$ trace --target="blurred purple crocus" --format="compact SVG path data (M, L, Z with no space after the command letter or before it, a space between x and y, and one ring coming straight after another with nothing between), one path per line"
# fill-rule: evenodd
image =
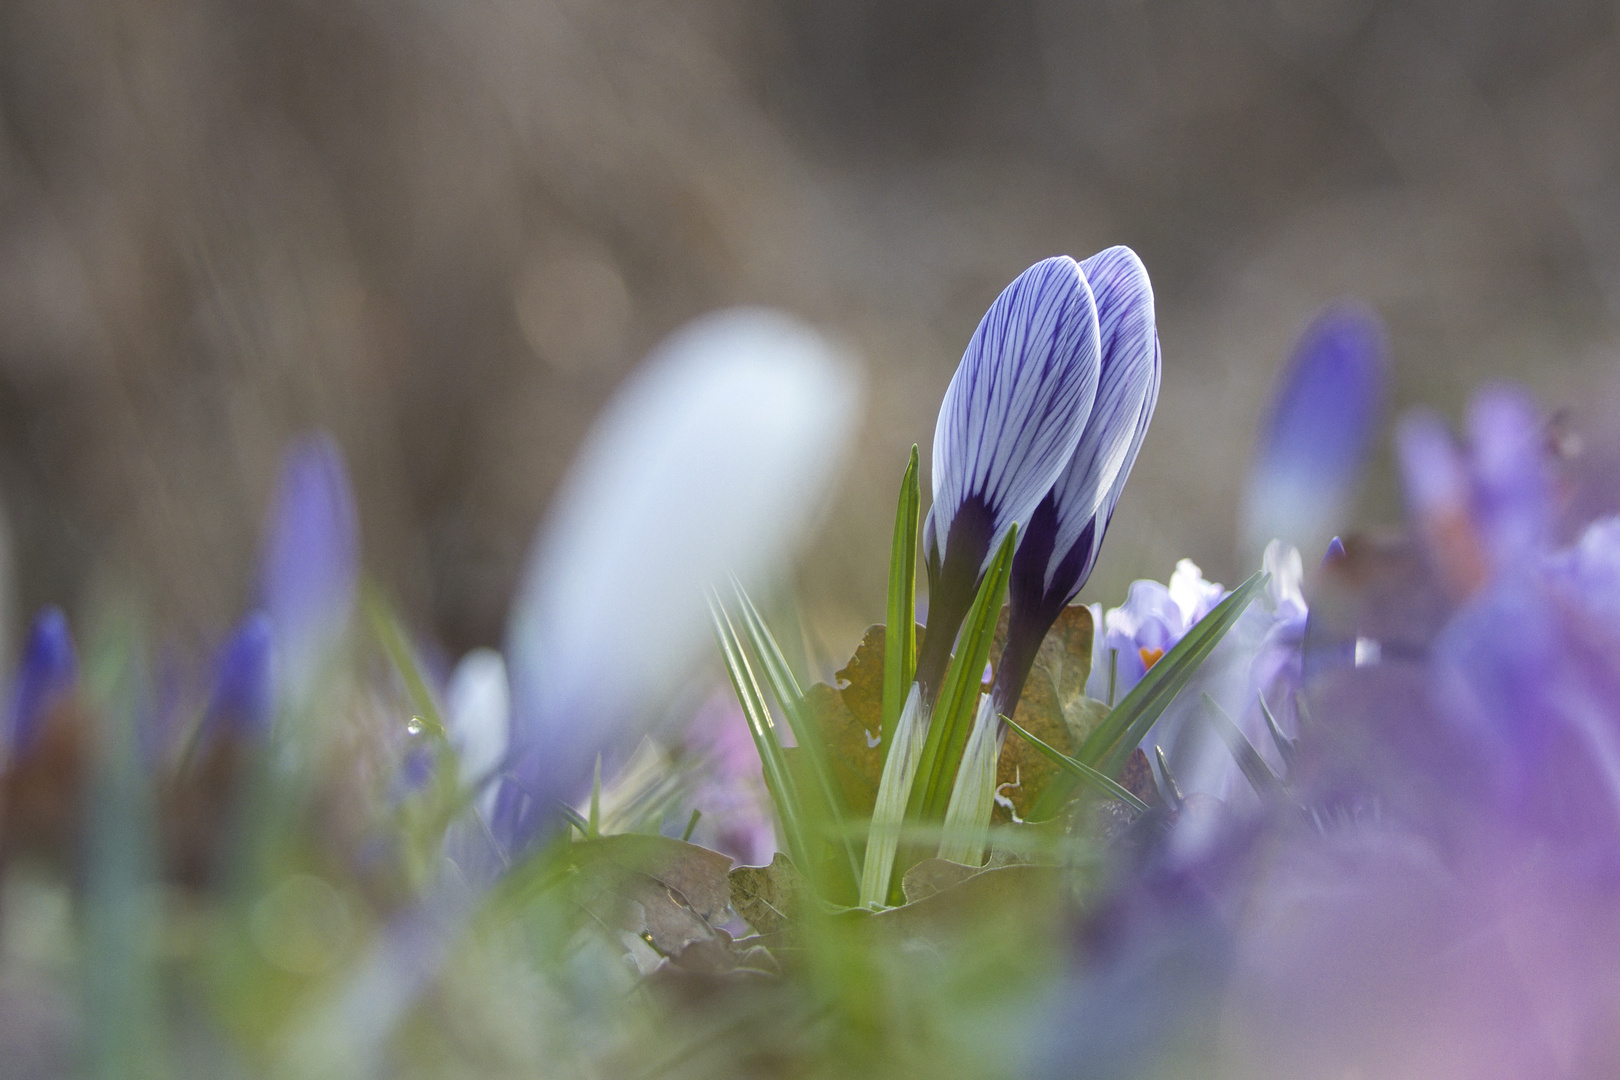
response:
M1262 430L1245 502L1245 532L1252 551L1277 537L1304 550L1317 551L1341 525L1383 408L1387 372L1386 343L1381 321L1368 307L1342 302L1321 312L1304 331L1282 376Z
M248 739L263 737L274 719L276 700L273 666L273 628L268 616L262 611L254 611L244 618L220 650L215 662L215 679L198 734L205 739L221 733Z
M1543 426L1532 401L1523 390L1504 386L1484 390L1472 401L1468 416L1469 448L1459 449L1441 419L1422 410L1404 418L1397 434L1397 449L1412 524L1431 562L1454 599L1462 599L1478 590L1493 573L1549 546L1554 520L1553 494Z
M78 664L70 630L65 616L59 607L49 606L37 615L26 640L16 677L10 721L9 755L13 760L25 756L33 749L49 715L73 690L77 682Z
M296 438L286 450L261 555L258 603L269 621L276 660L276 683L284 707L301 708L348 628L356 600L359 558L358 515L341 451L329 436L317 432Z

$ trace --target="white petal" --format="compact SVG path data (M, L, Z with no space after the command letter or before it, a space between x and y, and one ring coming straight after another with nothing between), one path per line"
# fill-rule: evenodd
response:
M456 664L445 693L452 738L459 752L459 777L464 785L484 779L500 762L509 748L510 696L505 660L494 649L480 648L469 652Z
M516 741L543 761L551 786L582 783L597 752L611 744L626 745L640 720L712 644L704 591L731 572L756 585L801 546L836 474L856 417L860 385L848 361L811 329L784 315L763 309L736 309L698 319L665 341L611 402L587 437L535 543L511 622L509 644Z

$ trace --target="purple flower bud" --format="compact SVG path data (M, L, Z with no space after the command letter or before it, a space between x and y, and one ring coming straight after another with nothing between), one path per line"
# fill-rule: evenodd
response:
M1096 398L1101 360L1098 315L1093 292L1079 264L1067 257L1054 257L1033 265L1006 288L983 318L946 393L937 422L933 452L933 506L928 516L935 534L924 542L930 571L930 630L918 659L918 683L931 691L941 676L960 623L970 605L984 567L1015 522L1028 524L1038 505L1072 459Z
M1011 607L1008 646L995 690L997 712L1011 714L1042 639L1065 606L1077 595L1093 569L1111 517L1142 442L1156 403L1163 363L1155 328L1152 287L1145 269L1130 248L1114 246L1082 262L1100 311L1101 369L1095 403L1080 440L1063 474L1045 495L1028 524L1013 563L1009 593Z
M17 676L12 709L9 748L13 758L24 756L32 749L50 712L70 694L76 683L78 665L68 623L60 608L51 606L42 610L36 618L26 641Z
M1387 364L1385 338L1380 320L1371 310L1356 304L1339 304L1324 310L1305 330L1283 375L1262 432L1247 494L1246 539L1257 548L1274 537L1308 550L1316 550L1342 522L1383 407Z
M260 737L269 729L275 711L275 687L273 679L273 632L270 620L262 611L253 611L244 619L221 649L216 660L215 680L202 721L201 736L207 738L223 731L248 739Z
M277 655L279 686L294 704L310 690L330 650L341 640L354 609L359 557L358 516L341 452L329 435L312 433L295 440L285 454L262 555L258 602L270 621Z

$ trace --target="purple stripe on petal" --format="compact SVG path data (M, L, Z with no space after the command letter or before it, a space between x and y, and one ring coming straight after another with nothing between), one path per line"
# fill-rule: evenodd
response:
M1062 595L1059 608L1073 598L1088 577L1110 515L1138 451L1157 396L1160 359L1154 324L1152 288L1145 269L1130 248L1115 246L1081 263L1088 275L1099 275L1093 286L1101 318L1102 364L1096 403L1072 459L1053 489L1058 521L1054 545L1045 568L1043 590ZM1072 553L1084 533L1091 550L1077 559ZM1103 529L1092 524L1100 514L1105 520Z
M12 708L9 749L13 757L25 755L32 749L51 711L69 695L76 684L78 665L68 623L61 609L51 606L42 610L36 617L25 644L17 675Z
M981 322L946 393L936 427L933 462L935 540L947 561L951 555L947 541L956 512L971 496L979 496L992 515L994 527L987 550L974 569L977 574L1014 521L1026 521L1073 454L1096 394L1100 357L1096 304L1083 274L1073 259L1058 257L1042 261L1023 273L999 296Z

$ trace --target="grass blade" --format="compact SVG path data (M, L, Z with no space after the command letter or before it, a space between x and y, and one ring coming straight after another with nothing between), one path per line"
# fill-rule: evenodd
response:
M1280 728L1262 693L1258 695L1260 707L1270 734L1282 758L1286 769L1292 770L1294 762L1295 745L1294 741L1286 737Z
M942 820L972 726L984 671L1006 589L1018 528L1012 527L986 571L978 593L964 623L957 651L948 666L909 802L907 817L923 821Z
M907 814L907 808L926 736L918 686L914 682L895 728L892 751L884 760L872 815L867 829L858 903L863 908L878 906L891 899L894 865Z
M1009 718L1003 717L1009 728L1050 760L1079 779L1095 787L1104 794L1124 802L1141 812L1151 809L1148 805L1108 776L1063 753L1021 727Z
M938 857L952 862L976 866L982 864L993 810L999 754L998 724L988 696L981 693L977 712L944 816L944 832L938 851Z
M1262 798L1280 798L1283 794L1283 785L1250 742L1242 731L1211 695L1206 692L1202 696L1207 720L1226 745L1249 783Z
M851 886L859 878L860 870L853 843L842 826L846 809L841 792L834 782L820 734L811 724L802 707L802 692L781 649L740 581L733 577L732 586L737 599L744 632L755 655L760 661L767 683L782 709L797 744L810 766L827 820L839 835L849 870ZM802 872L811 873L813 868L805 866Z
M1259 572L1249 578L1194 626L1170 651L1160 658L1083 743L1074 757L1108 777L1117 773L1143 738L1262 589L1269 575ZM1045 820L1057 814L1072 793L1072 785L1056 781L1049 785L1031 812L1030 820Z
M920 498L918 472L918 448L914 443L901 487L892 542L888 589L881 727L881 753L886 755L907 693L914 676L916 662L915 597Z
M1076 757L1109 776L1122 768L1132 751L1263 588L1268 576L1261 571L1243 583L1195 626L1153 666L1081 746Z
M1184 803L1184 797L1170 769L1162 747L1155 745L1155 754L1166 793L1173 808L1179 811Z
M423 720L433 737L443 739L448 736L442 712L417 659L416 654L390 605L378 589L367 587L364 592L362 604L369 625L375 638L382 647L401 678L414 715Z
M730 621L715 597L711 596L709 606L723 660L748 724L761 760L764 780L777 810L790 856L798 866L809 866L798 796L770 713Z

